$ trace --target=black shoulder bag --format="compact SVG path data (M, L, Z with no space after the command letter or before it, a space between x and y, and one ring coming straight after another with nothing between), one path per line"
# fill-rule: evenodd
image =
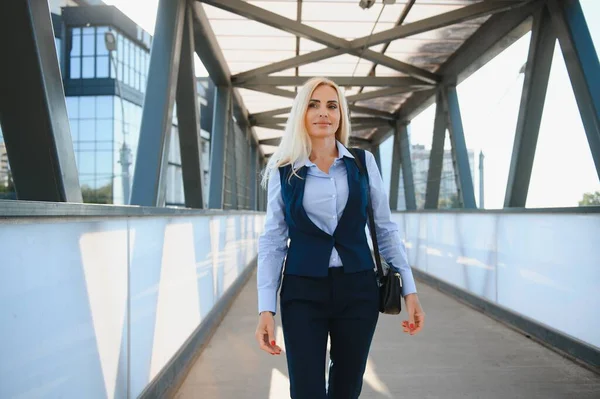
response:
M402 291L402 282L400 274L394 268L387 264L380 254L376 234L373 212L370 193L370 185L367 184L367 188L368 204L367 209L369 221L369 229L372 239L374 250L377 269L379 288L379 311L384 314L391 314L395 315L401 313ZM360 172L365 175L369 184L369 176L360 159L357 155L355 149L348 149L354 156Z

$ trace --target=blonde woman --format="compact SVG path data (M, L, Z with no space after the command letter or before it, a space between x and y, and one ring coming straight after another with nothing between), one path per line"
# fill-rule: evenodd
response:
M368 354L378 318L378 289L374 262L369 249L365 228L367 221L367 188L370 191L380 251L385 260L399 270L403 283L403 294L409 319L402 322L404 332L414 335L423 328L424 314L417 297L415 284L396 225L390 218L390 211L382 180L373 155L366 151L356 150L367 170L368 177L361 174L353 155L346 147L350 131L349 111L344 95L333 81L323 78L313 78L306 82L295 98L282 141L270 160L263 175L262 185L267 187L268 199L264 233L259 237L257 282L259 319L256 334L260 348L273 355L281 355L281 349L274 336L277 293L281 281L280 308L292 399L351 399L359 397ZM325 385L325 364L328 336L331 342L328 388Z

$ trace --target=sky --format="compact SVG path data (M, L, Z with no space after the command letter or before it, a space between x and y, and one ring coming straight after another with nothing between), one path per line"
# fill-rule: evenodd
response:
M479 151L485 155L484 167L485 209L502 208L504 199L523 81L523 75L518 72L526 60L529 46L530 34L527 34L459 85L457 89L467 147L475 152L474 182L477 201L479 190ZM567 207L576 206L586 192L600 191L600 182L595 170L592 158L560 48L557 42L555 49L533 168L526 207ZM158 0L105 0L106 4L115 5L145 30L153 35ZM414 119L410 128L412 144L423 144L430 149L432 136L435 107L432 106ZM600 0L580 0L594 42L600 48ZM200 61L196 59L196 76L208 76ZM386 155L382 154L382 162L390 162ZM449 149L449 139L445 144Z

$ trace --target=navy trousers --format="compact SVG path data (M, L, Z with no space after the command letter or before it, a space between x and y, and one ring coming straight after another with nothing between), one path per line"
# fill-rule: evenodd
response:
M378 290L376 274L373 270L345 274L342 268L330 268L328 277L308 277L284 274L280 296L280 309L290 383L291 399L356 399L360 394L368 355L379 314L378 309ZM329 375L328 387L325 386L325 364L328 335L331 341Z

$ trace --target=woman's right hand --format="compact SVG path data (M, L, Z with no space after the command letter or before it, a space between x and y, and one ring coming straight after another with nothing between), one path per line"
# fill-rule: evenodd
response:
M273 355L277 355L281 354L281 348L276 345L274 332L275 328L275 323L273 314L269 311L262 311L259 316L259 320L255 335L261 349Z

